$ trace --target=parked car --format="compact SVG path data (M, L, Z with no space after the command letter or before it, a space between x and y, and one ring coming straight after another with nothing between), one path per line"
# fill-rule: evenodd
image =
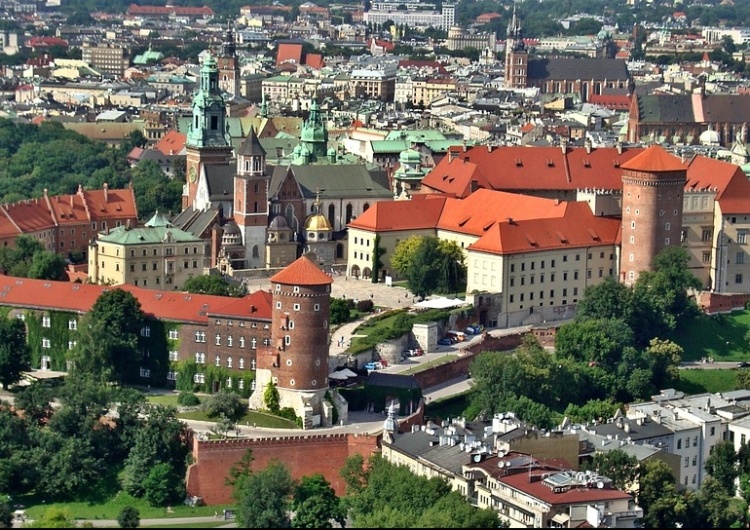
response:
M365 364L364 368L369 372L370 371L374 371L382 368L382 363L371 362L366 364Z
M437 342L438 345L443 345L448 346L453 344L453 342L450 338L446 337L439 339Z
M746 361L742 361L738 363L737 367L739 368L743 368L750 367L750 362Z
M475 324L466 327L465 332L468 335L476 335L480 334L484 330L484 326L479 324Z

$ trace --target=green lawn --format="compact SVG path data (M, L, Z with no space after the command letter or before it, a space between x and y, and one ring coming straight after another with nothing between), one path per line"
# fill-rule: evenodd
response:
M383 327L387 328L391 328L394 321L401 312L393 314L376 321L366 321L355 329L354 334L357 335L369 335L378 329ZM355 342L357 339L355 336Z
M171 406L176 408L178 405L177 401L178 395L177 393L169 393L167 394L147 394L147 400L152 403L156 405Z
M750 329L750 311L737 311L730 314L709 316L703 314L687 325L686 329L675 335L674 339L684 350L683 361L697 361L704 357L713 357L716 362L723 361L737 361L750 359L750 349L744 337Z
M458 355L453 354L449 354L439 358L429 361L417 364L410 366L406 369L401 371L400 373L416 373L438 366L449 363L458 358Z
M248 411L237 423L243 425L254 425L259 427L283 429L298 429L299 427L293 422L289 420L275 416L254 411ZM216 422L217 418L210 418L204 411L193 411L195 412L178 413L177 418L210 422Z
M45 511L51 507L69 510L75 519L116 519L122 508L129 505L138 509L142 518L156 518L202 516L212 516L218 509L220 513L224 506L208 506L190 507L182 504L172 507L169 514L165 507L152 507L145 500L132 497L124 492L120 492L105 500L90 501L66 502L43 504L42 499L32 496L19 497L17 501L25 506L28 517L32 519L39 518Z
M455 418L463 415L464 412L469 404L469 398L470 390L459 394L431 402L426 405L425 417L438 422L450 418Z
M222 519L222 520L216 522L204 523L199 523L177 524L171 525L167 524L161 525L144 526L140 526L140 528L214 528L226 525L234 521L226 521Z
M680 390L688 394L695 394L708 392L712 393L729 391L736 389L736 383L737 369L682 369L680 372L680 381L675 385L676 389Z

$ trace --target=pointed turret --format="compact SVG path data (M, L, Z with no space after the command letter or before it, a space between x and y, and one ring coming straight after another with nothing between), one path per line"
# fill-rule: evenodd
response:
M250 126L250 130L248 136L244 140L239 149L238 155L249 156L265 156L267 153L259 141L256 133L254 127Z

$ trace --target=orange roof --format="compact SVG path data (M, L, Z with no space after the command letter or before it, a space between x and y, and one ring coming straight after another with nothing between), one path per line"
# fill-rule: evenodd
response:
M500 221L508 219L518 220L522 219L559 218L565 215L566 209L570 203L562 201L504 192L483 189L479 189L463 200L450 199L443 211L438 222L437 228L481 237Z
M52 228L56 225L47 206L44 201L37 198L37 199L22 201L17 203L6 205L4 209L6 213L12 220L22 233L30 233Z
M329 285L334 281L327 275L315 264L307 256L303 256L269 279L273 283L278 283L290 285L312 286L317 285Z
M157 319L178 322L207 323L209 315L217 314L239 318L254 317L263 320L271 320L270 293L257 291L239 299L210 295L187 294L183 292L151 290L128 285L115 287L130 292L139 300L143 312ZM114 287L97 285L27 279L0 275L0 305L6 306L68 311L82 314L88 312L100 295ZM253 305L258 309L254 313L249 310Z
M526 133L531 131L535 129L536 127L536 125L532 123L527 123L520 128L521 132Z
M8 214L6 209L2 207L2 212L0 212L0 238L4 239L13 238L19 235L23 234L22 230L12 221Z
M175 130L171 130L163 137L158 141L154 147L166 156L179 154L185 146L186 139L186 135Z
M670 154L658 145L653 145L634 158L622 165L622 168L627 170L649 172L661 172L684 171L686 168L678 158Z
M276 66L288 61L291 61L297 64L302 64L302 44L288 43L280 43L278 47L276 62Z
M90 215L91 220L123 219L134 218L138 216L133 189L108 189L105 199L105 190L97 190L83 191L83 195Z
M437 224L446 201L446 196L430 195L416 195L409 201L387 201L377 202L351 222L348 227L380 232L407 230L429 229L434 228Z
M633 496L616 489L580 488L572 488L564 492L556 493L542 481L538 476L536 480L529 480L529 473L519 473L496 478L498 481L514 489L552 506L574 504L578 505L589 504L601 504L606 501L628 499ZM533 475L539 475L538 471Z
M620 230L621 220L594 216L587 204L583 202L570 202L561 217L533 218L526 220L504 220L494 225L477 241L468 247L470 250L503 255L566 248L579 248L615 244Z
M324 60L322 54L310 53L305 55L304 64L314 69L321 69L325 65Z
M564 154L560 147L533 147L507 146L499 147L477 146L465 150L461 147L451 147L448 153L422 181L422 186L439 192L454 194L459 197L467 196L471 189L471 180L477 180L478 186L503 191L600 189L611 190L622 190L622 174L621 165L642 152L642 148L623 148L621 152L614 148L598 148L587 151L583 148L567 148ZM461 169L462 161L472 164L477 170Z
M696 156L687 163L687 174L686 195L692 191L715 190L723 214L750 214L750 182L740 167L734 164L702 156Z

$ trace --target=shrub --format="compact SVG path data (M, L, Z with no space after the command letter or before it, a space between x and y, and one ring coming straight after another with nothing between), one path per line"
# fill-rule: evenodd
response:
M199 405L200 401L198 397L194 394L189 392L180 392L178 396L177 401L178 405L189 407L193 407Z
M356 303L356 310L362 313L368 313L374 310L374 302L371 300L362 300Z
M279 410L276 414L278 416L287 419L296 423L298 418L293 408L289 407L284 407Z
M139 510L131 506L125 506L119 513L117 519L118 525L122 528L136 528L140 526L140 515Z
M243 415L246 409L246 405L238 394L229 392L223 390L213 395L205 404L205 410L209 417L219 417L223 414L225 417L235 421Z

